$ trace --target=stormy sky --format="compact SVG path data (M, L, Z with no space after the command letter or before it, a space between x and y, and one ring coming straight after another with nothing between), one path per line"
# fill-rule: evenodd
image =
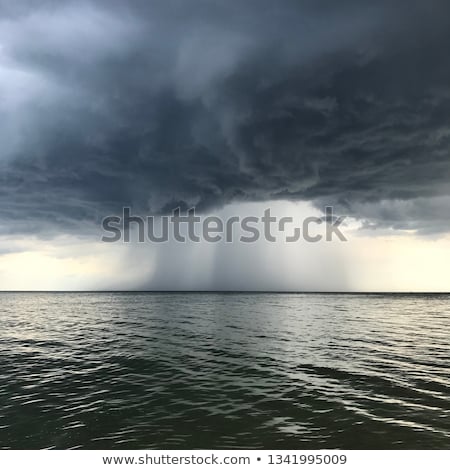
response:
M450 62L447 55L450 42L450 3L446 0L158 0L26 1L0 0L0 234L3 238L0 255L8 256L27 241L93 234L102 218L129 206L136 213L166 213L177 207L194 207L207 213L254 202L290 201L308 204L312 211L330 205L360 222L362 228L374 236L387 230L412 232L419 237L446 238L450 229Z

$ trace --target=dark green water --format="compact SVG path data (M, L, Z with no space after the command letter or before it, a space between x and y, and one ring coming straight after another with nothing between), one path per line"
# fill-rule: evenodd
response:
M215 448L274 448L297 449L333 448L352 449L367 448L450 449L450 295L373 295L229 294L84 294L4 293L0 295L0 449L71 448L136 449Z

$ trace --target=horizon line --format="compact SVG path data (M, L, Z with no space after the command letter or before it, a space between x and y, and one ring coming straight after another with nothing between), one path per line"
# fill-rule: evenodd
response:
M163 290L159 289L155 290L140 290L142 289L126 290L115 289L105 290L100 290L0 290L0 294L5 293L81 293L113 293L142 294L146 293L157 294L304 294L327 295L450 295L450 291L346 291L294 290L236 290L232 289L214 290L169 290L171 289Z

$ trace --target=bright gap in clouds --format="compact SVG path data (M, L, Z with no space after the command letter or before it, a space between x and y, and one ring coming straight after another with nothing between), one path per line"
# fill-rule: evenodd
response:
M61 236L51 240L28 239L11 241L3 237L0 242L0 289L6 290L229 290L346 291L450 291L450 239L448 235L433 239L416 236L412 233L385 231L381 233L360 230L359 224L351 220L343 230L348 241L309 243L302 240L295 243L259 241L251 244L233 243L182 243L170 242L161 244L117 243L111 244L100 242L101 230L99 226L97 238L79 238L75 236ZM276 202L271 204L263 203L233 204L213 214L225 219L233 215L252 215L261 217L268 206L276 217L290 216L299 221L309 215L322 215L308 203Z

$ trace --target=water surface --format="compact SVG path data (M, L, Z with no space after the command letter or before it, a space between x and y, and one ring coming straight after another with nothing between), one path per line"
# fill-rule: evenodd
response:
M0 298L0 449L72 448L107 449L277 448L294 449L334 448L350 449L367 448L450 449L450 295L221 294L97 293L1 293Z

